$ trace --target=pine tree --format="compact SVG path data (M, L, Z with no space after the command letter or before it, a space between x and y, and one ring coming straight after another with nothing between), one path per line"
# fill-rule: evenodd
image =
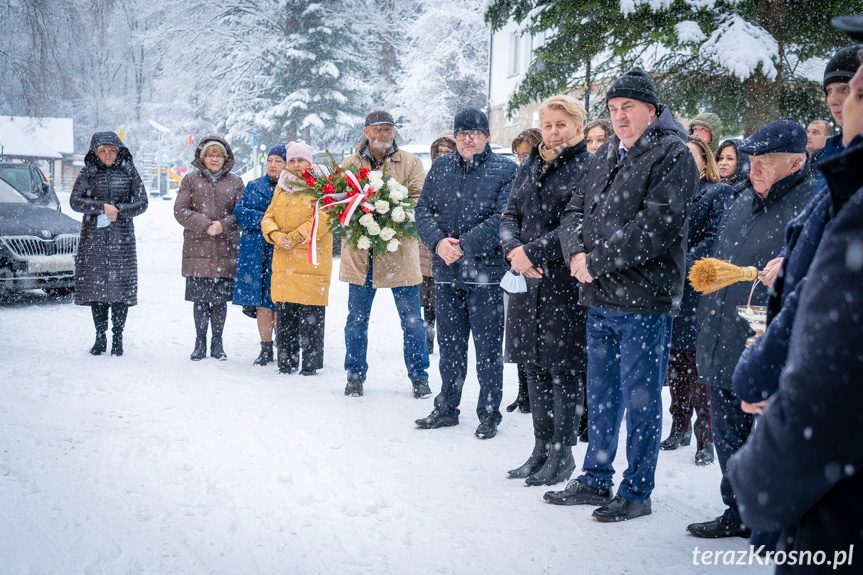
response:
M549 32L549 41L535 52L536 59L509 104L511 109L564 90L590 87L606 82L633 65L641 65L653 73L661 99L678 113L690 115L706 109L721 114L729 132L741 128L747 135L768 121L781 117L802 121L828 115L814 68L825 64L813 58L829 58L835 50L851 43L829 24L833 16L863 11L862 0L575 0L493 0L485 18L497 30L511 19L523 23L530 32Z

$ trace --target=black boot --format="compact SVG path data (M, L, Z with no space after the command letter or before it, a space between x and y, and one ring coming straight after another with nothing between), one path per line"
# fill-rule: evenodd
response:
M206 357L206 338L202 338L198 337L200 338L196 338L195 346L190 358L193 361L200 361Z
M548 458L549 452L549 443L543 440L535 440L535 445L531 454L525 463L521 466L515 469L510 470L507 472L510 478L526 478L540 470Z
M125 326L128 310L128 305L121 303L115 303L111 305L112 313L113 331L111 355L118 356L123 356L123 331Z
M555 446L550 452L548 459L540 470L526 478L525 483L530 486L545 485L553 485L561 481L568 480L575 468L575 461L572 455L571 447L567 446Z
M506 407L506 412L513 412L516 408L522 413L530 413L530 407L526 376L524 369L523 364L518 364L519 389L518 394L514 402Z
M663 450L674 450L681 446L688 446L691 442L692 431L690 430L686 432L672 430L668 438L667 438L661 442L660 447Z
M705 466L714 462L714 448L712 442L703 443L699 442L697 451L695 455L695 463L699 466Z
M225 361L227 357L223 349L222 338L214 336L211 341L210 352L210 356L221 361Z
M122 332L116 332L116 330L113 334L112 341L111 356L123 356L123 336Z
M89 351L90 354L95 355L100 355L106 351L107 344L107 340L105 331L97 331L95 343Z
M265 366L273 361L274 357L273 350L273 342L261 342L261 351L259 355L253 364L258 365Z

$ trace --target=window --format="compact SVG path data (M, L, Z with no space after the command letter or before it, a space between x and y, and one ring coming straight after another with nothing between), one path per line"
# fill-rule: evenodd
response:
M520 70L520 36L515 32L510 35L510 57L509 76L513 76L519 74Z

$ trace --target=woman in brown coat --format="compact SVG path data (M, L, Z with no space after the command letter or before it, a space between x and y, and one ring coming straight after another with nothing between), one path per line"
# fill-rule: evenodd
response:
M280 373L291 373L299 367L302 349L302 364L301 375L314 375L323 365L325 313L332 268L332 236L329 230L325 211L320 212L317 236L317 256L319 265L309 264L308 255L315 201L312 196L300 192L293 183L301 181L290 172L283 172L271 202L261 222L261 231L266 241L274 245L272 264L271 297L276 304L277 325L278 363ZM286 145L287 170L301 171L312 167L312 148L304 142L293 142Z
M226 360L222 342L222 335L227 312L227 302L232 301L240 231L233 213L234 208L241 198L244 187L240 177L230 172L235 162L231 148L227 141L214 134L203 138L197 147L192 165L198 169L183 177L174 208L175 217L184 228L182 273L186 278L185 300L194 302L194 314L196 330L196 341L194 350L190 357L194 362L206 357L206 339L208 324L212 325L211 356L220 360Z

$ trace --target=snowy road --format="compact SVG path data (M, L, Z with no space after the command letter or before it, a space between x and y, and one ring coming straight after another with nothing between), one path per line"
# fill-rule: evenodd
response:
M325 367L317 377L280 376L274 366L252 367L258 348L255 323L231 305L224 339L229 361L188 361L194 339L191 304L184 301L180 264L181 229L172 216L172 203L153 198L149 211L137 220L140 268L140 305L130 310L123 358L89 356L93 328L89 309L36 293L0 300L0 574L274 574L297 573L688 573L773 572L766 567L693 566L693 550L748 550L744 539L698 540L685 534L685 525L721 514L718 466L695 468L693 447L661 453L651 516L622 524L599 524L590 517L592 507L556 507L542 502L543 488L527 488L519 481L506 479L506 470L521 464L533 445L530 415L506 414L497 439L475 440L477 383L472 373L466 385L461 426L433 431L415 430L413 420L430 412L433 401L413 399L401 357L401 336L391 294L380 291L371 321L370 369L364 398L344 397L343 359L347 288L334 277L327 316ZM512 401L517 390L514 366L506 366L504 401ZM431 386L438 391L437 355L432 357ZM618 472L625 466L625 445L618 452ZM586 447L578 445L574 454L580 464Z

